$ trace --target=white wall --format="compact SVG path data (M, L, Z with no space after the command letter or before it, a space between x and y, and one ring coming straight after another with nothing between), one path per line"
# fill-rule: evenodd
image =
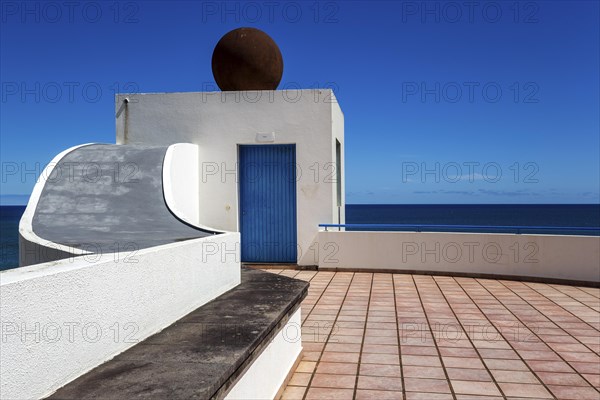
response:
M167 145L186 142L199 145L200 174L199 219L205 225L228 231L239 231L237 167L238 155L237 145L264 143L257 140L257 134L273 134L274 140L263 144L296 144L297 162L301 174L297 183L297 209L299 256L300 264L306 264L301 258L307 251L318 230L318 223L337 223L337 207L335 203L335 183L330 180L331 164L335 162L335 136L343 143L343 115L331 90L290 90L282 91L135 94L117 95L115 107L118 116L116 121L117 143ZM126 97L129 101L123 110L123 101Z
M466 273L534 277L596 282L600 282L600 237L588 236L536 235L465 233L366 232L351 232L321 231L317 236L320 269L379 269L405 271L425 271Z
M39 398L50 394L60 387L139 342L240 283L239 244L239 232L218 235L144 249L134 253L94 254L0 272L0 316L2 328L0 343L0 397L8 399Z
M298 308L258 357L231 389L225 397L226 400L273 399L284 383L289 372L302 352L301 335L301 309Z

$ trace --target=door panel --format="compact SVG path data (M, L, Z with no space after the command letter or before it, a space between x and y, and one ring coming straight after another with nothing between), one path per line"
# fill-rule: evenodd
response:
M295 263L297 259L296 212L296 184L295 145L240 145L239 152L241 256L243 262Z

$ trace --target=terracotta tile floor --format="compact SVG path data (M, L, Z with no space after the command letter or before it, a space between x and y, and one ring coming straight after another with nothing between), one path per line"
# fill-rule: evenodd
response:
M399 274L303 271L269 269L273 272L311 282L309 293L302 305L303 358L283 394L282 399L503 399L600 399L600 289L499 280Z

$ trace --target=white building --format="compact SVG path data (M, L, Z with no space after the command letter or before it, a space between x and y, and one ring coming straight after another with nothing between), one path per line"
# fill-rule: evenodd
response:
M198 147L184 152L177 171L172 178L183 190L175 194L170 206L188 221L220 230L241 232L242 262L288 262L303 265L318 265L319 249L316 239L319 223L344 223L344 118L332 90L285 90L275 91L133 94L118 95L116 99L117 144L171 145L178 143L191 143Z

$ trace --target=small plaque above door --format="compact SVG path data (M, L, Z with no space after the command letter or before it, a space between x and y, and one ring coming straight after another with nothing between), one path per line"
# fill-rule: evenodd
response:
M269 132L271 133L257 133L256 138L256 142L261 143L275 142L275 133L273 132Z

